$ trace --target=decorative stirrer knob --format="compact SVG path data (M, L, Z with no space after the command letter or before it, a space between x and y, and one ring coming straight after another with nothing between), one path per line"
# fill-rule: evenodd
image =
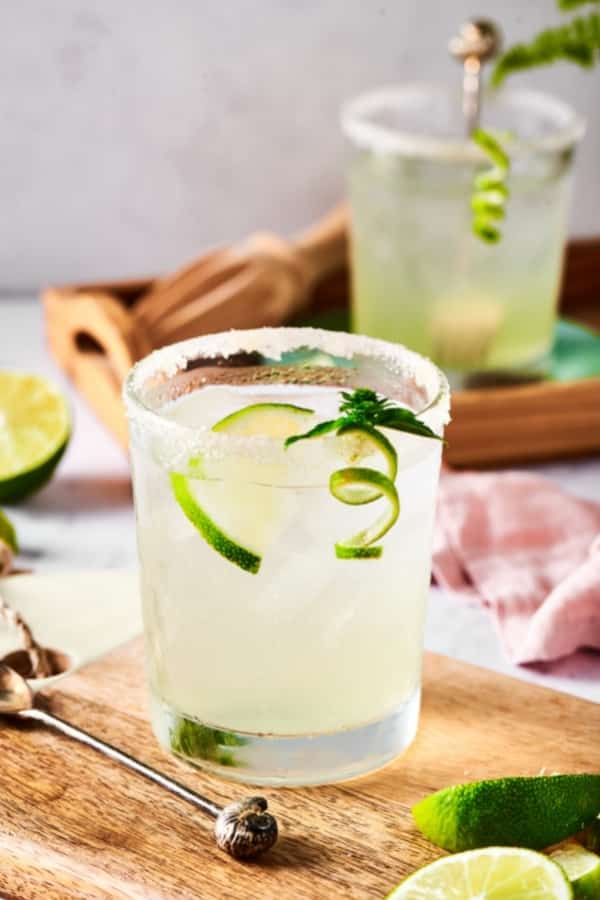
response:
M478 126L480 111L481 79L481 72L482 64L495 56L501 48L501 32L494 22L484 19L475 19L467 22L462 25L457 36L453 37L449 42L449 51L452 56L463 63L464 70L463 85L463 109L467 134L470 135Z
M278 836L278 828L276 820L267 810L267 802L265 798L259 796L247 798L239 802L232 803L223 808L218 815L215 825L215 835L218 846L236 859L246 859L263 853L274 845Z

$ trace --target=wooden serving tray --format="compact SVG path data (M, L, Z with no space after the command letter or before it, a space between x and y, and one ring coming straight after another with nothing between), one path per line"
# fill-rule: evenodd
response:
M211 833L211 821L182 802L88 748L41 728L4 724L0 728L0 895L7 900L69 900L76 898L179 900L244 900L254 896L272 900L316 900L320 898L380 898L405 875L442 854L414 828L409 808L426 793L453 783L505 775L594 771L600 767L600 706L429 653L425 660L423 713L418 738L404 756L374 775L340 785L306 789L245 789L185 767L160 750L148 726L141 643L138 639L58 683L50 698L52 710L223 804L248 793L265 793L283 831L279 843L260 863L238 864L216 848Z
M459 467L483 467L589 454L600 450L600 376L567 382L542 381L534 383L458 391L452 396L452 421L447 433L446 463ZM43 294L49 343L53 354L103 422L124 448L127 444L127 432L120 393L123 377L130 364L150 349L130 315L142 298L152 292L158 281L144 280L50 288ZM568 246L561 310L571 318L600 329L600 238L573 242ZM317 284L301 314L294 319L298 323L315 320L326 325L329 312L334 316L349 305L348 270L339 268ZM249 322L264 323L259 300L253 318L247 309L244 314Z

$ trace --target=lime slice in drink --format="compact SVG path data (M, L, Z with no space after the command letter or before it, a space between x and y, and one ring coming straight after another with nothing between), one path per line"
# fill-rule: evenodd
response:
M172 472L170 478L174 496L185 515L211 547L224 557L245 571L255 574L259 571L261 560L260 546L268 543L271 522L269 506L274 502L273 491L263 485L247 484L240 480L228 484L223 481L213 482ZM313 410L288 404L266 403L247 406L222 419L214 425L212 430L242 437L262 436L274 438L283 438L302 431L306 426L306 420L315 414ZM201 473L201 461L196 461L195 468Z
M244 570L256 574L260 567L261 557L235 541L221 528L213 520L204 510L197 500L196 494L191 487L191 480L182 474L171 473L170 477L172 489L175 499L189 520L203 537L218 553Z
M507 845L540 849L564 840L593 822L600 810L600 774L582 774L507 778L469 783L444 789L425 798L413 808L413 815L418 827L434 844L452 852L493 845Z
M257 403L242 408L223 418L212 427L213 431L248 437L261 435L273 438L286 438L291 435L298 434L306 424L306 420L314 415L314 410L290 404L276 403Z
M399 497L393 482L385 475L372 469L357 467L349 467L335 471L330 477L330 492L337 500L350 505L360 505L371 502L373 499L384 498L386 502L386 509L374 523L344 541L336 543L336 557L343 559L354 559L375 558L381 556L382 550L381 546L371 546L391 528L398 518L400 507Z
M593 900L600 897L600 857L573 841L558 848L550 853L551 858L564 870L572 886L575 900Z
M573 895L569 882L560 866L544 855L527 849L503 847L489 847L443 858L417 871L401 883L387 895L387 900L432 900L436 898L455 898L459 900L543 900L569 900Z
M64 398L52 384L38 376L15 372L2 371L0 375L0 502L17 502L41 488L48 481L66 448L70 433L70 420L67 404Z
M9 518L0 510L0 538L14 553L18 553L18 545L15 528Z

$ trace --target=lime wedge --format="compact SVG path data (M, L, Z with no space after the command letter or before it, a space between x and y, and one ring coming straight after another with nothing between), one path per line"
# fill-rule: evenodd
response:
M541 849L564 840L593 822L600 809L600 774L581 774L508 778L476 782L449 787L427 797L413 808L413 815L419 829L434 843L443 848L454 852L496 844Z
M550 853L551 858L564 870L571 884L576 900L592 900L600 898L600 857L573 841L558 848Z
M0 538L14 553L18 553L18 545L15 528L9 518L0 510Z
M573 895L570 885L561 867L544 855L527 849L500 847L490 847L442 858L412 874L387 895L387 900L430 900L434 898L464 900L569 900Z
M170 478L174 497L186 516L210 546L225 558L247 572L257 574L261 563L261 554L248 546L260 540L260 521L268 516L266 492L272 500L272 493L264 486L237 483L225 492L222 482L212 483L199 478L190 478L180 473L171 473ZM314 415L315 411L290 404L262 403L247 406L218 421L211 430L243 437L262 436L282 439L292 433L299 433L306 424L306 419ZM201 476L202 462L196 458L193 462L193 469ZM248 535L247 542L237 537L244 534ZM230 526L222 525L225 520ZM211 512L206 511L209 504ZM219 516L219 500L221 505Z
M64 398L52 384L38 376L6 371L0 373L0 502L16 503L41 488L50 478L67 445L70 433L70 422L67 404Z
M334 472L330 479L330 492L337 499L349 505L361 505L370 502L374 499L385 498L387 505L381 516L371 525L344 541L336 543L336 557L343 559L359 559L381 557L382 548L371 546L389 530L397 520L400 509L400 501L394 484L388 477L373 469L357 467L348 467Z

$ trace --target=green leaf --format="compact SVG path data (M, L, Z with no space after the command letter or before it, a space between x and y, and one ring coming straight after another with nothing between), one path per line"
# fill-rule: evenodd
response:
M398 407L392 407L383 411L378 421L378 425L399 431L437 440L443 440L431 428L415 416L411 411Z
M391 405L391 401L383 397L378 397L377 393L370 389L360 388L351 393L342 392L342 402L340 405L340 411L346 420L361 424L377 424L379 416L384 409Z
M600 0L558 0L558 4L559 8L563 11L568 11L584 5L597 3L596 4L600 3Z
M509 74L535 67L548 65L560 60L567 60L583 67L592 67L600 58L600 15L592 13L585 17L576 17L562 26L546 29L540 33L529 43L521 43L510 48L498 60L493 70L491 81L494 86L499 86ZM571 0L570 5L561 6L564 10L583 4Z
M332 432L341 433L353 424L372 428L382 426L430 438L441 439L425 423L421 422L413 412L403 407L394 405L388 398L380 397L372 389L360 388L352 392L341 392L342 400L339 407L341 415L338 419L321 422L306 433L289 437L285 440L285 448L300 440L318 438Z
M336 430L343 424L344 420L340 418L341 419L327 421L319 423L307 432L298 435L294 435L287 438L284 443L285 448L287 448L298 441L302 440L315 438L324 436L326 434Z

